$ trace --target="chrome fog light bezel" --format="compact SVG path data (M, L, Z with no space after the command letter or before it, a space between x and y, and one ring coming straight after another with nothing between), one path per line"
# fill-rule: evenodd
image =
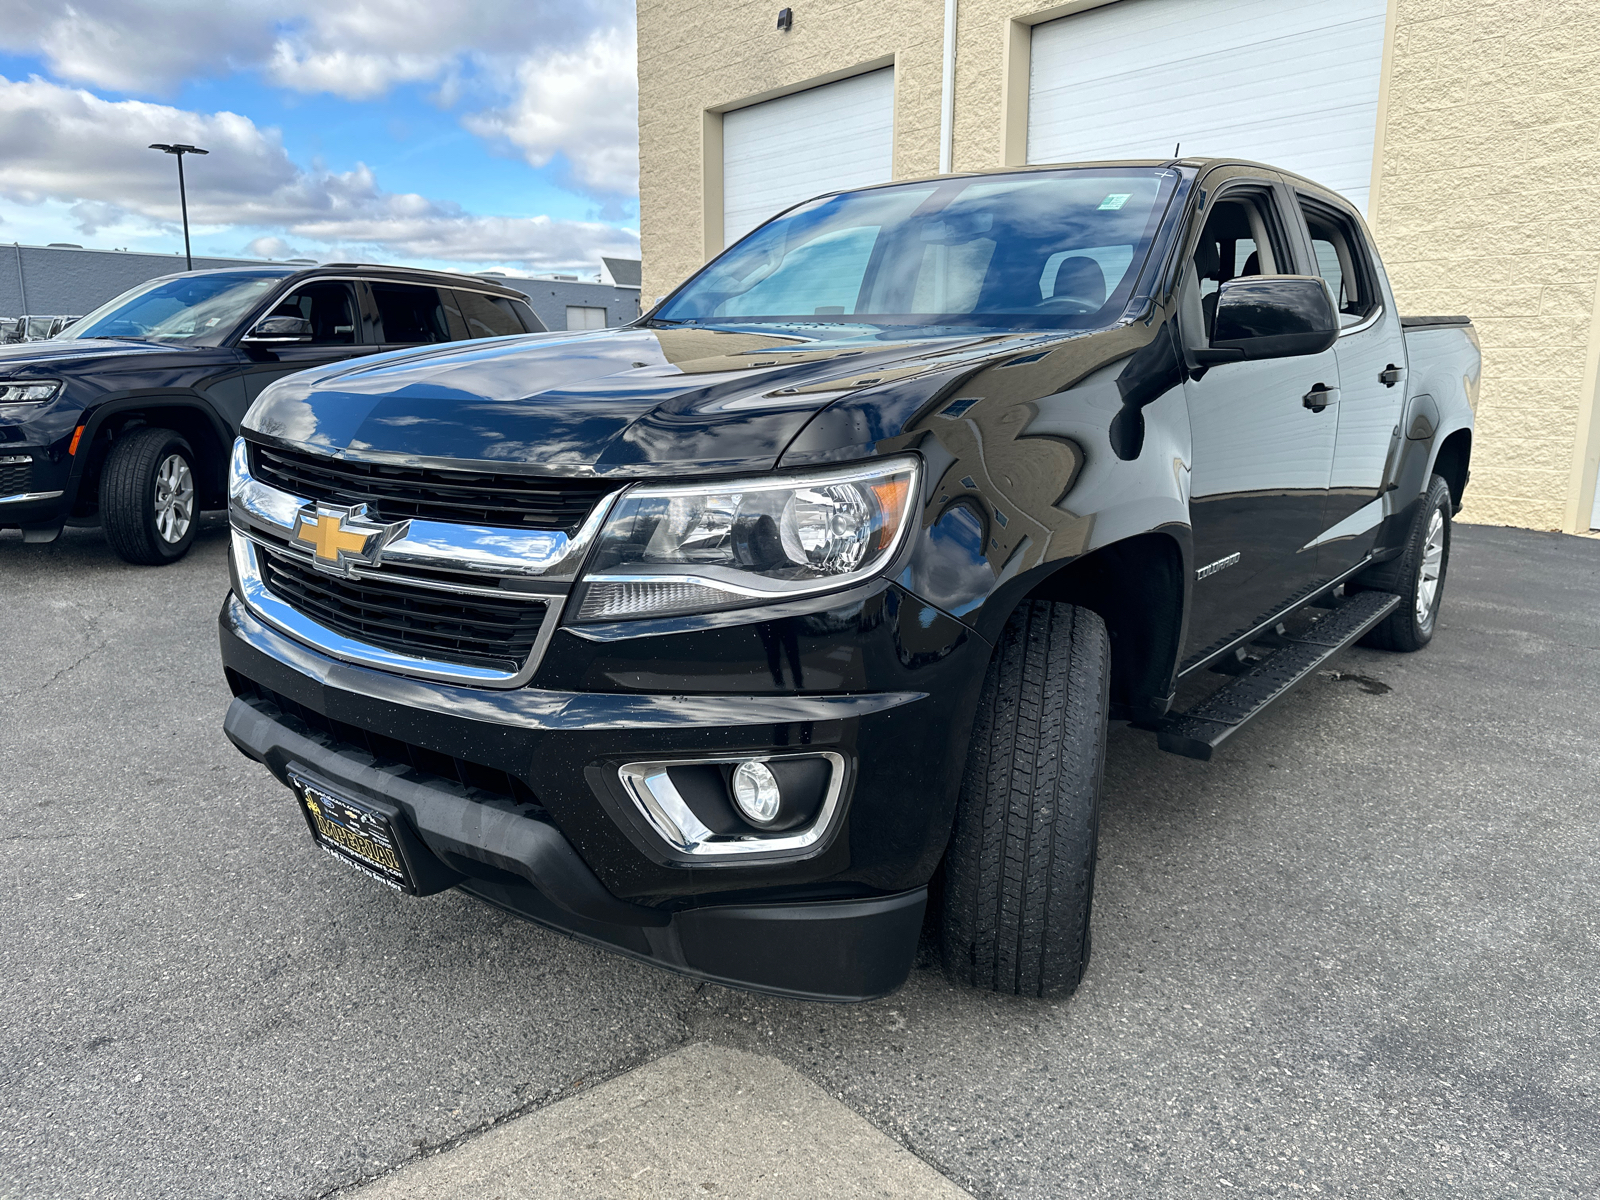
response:
M623 789L650 831L671 851L698 860L745 860L755 857L798 857L817 850L832 833L839 815L846 779L846 757L834 750L808 750L789 754L724 754L720 756L625 763L616 769ZM696 766L734 766L798 758L821 758L829 763L829 781L815 817L806 825L771 834L725 835L708 829L683 798L667 773L673 768Z

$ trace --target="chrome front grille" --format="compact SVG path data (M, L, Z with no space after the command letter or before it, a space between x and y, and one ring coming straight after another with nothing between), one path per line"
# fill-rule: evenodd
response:
M591 479L540 478L520 475L420 467L328 457L252 443L249 453L251 475L261 482L292 495L344 505L366 503L377 520L388 522L411 518L459 524L575 532L602 497L617 489L614 483Z
M233 455L229 499L238 594L257 616L312 647L347 661L425 678L493 687L515 687L528 682L558 622L566 596L617 490L592 491L575 529L537 529L392 516L380 506L396 502L386 486L373 485L372 494L342 483L337 496L290 491L276 484L285 478L264 464L290 460L329 465L323 477L307 466L303 477L360 480L367 464L323 458L307 453L238 445ZM359 543L369 531L373 540L352 559L325 548L309 530L337 531ZM572 481L524 480L530 495L542 481L555 493ZM255 477L258 461L274 483Z
M513 675L530 656L549 607L543 599L510 595L501 600L477 591L467 594L417 588L405 580L388 580L375 575L348 579L332 576L287 554L268 551L258 557L263 583L270 592L313 621L348 638L421 659L494 669Z

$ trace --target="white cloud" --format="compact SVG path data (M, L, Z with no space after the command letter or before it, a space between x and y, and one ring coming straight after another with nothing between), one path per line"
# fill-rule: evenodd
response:
M605 196L631 195L636 186L636 117L632 3L620 0L291 0L8 0L0 27L0 49L42 57L55 78L126 94L167 95L188 79L257 70L270 82L300 92L328 92L354 101L379 97L398 84L434 84L439 102L447 107L467 99L488 109L462 118L472 132L512 144L536 166L565 154L576 186Z
M593 192L630 195L636 192L638 180L636 38L631 28L596 31L582 47L524 61L517 69L518 93L511 106L466 117L464 125L479 136L503 139L515 146L532 166L545 167L558 153L566 156L576 183Z
M89 92L35 79L23 82L0 79L0 197L25 205L69 202L73 219L85 233L177 222L179 216L172 159L144 148L152 141L184 141L208 147L209 157L190 161L190 219L196 229L242 227L288 244L288 238L327 249L308 251L322 257L397 258L542 270L593 264L600 254L637 255L637 235L602 223L474 215L450 202L383 190L365 164L343 173L303 170L288 157L277 130L259 128L246 117L226 112L205 114L139 100L108 101Z

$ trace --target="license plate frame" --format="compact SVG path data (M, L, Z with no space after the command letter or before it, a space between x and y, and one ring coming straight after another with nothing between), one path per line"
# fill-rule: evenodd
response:
M315 843L330 856L397 891L411 895L420 894L395 828L393 815L369 802L353 797L298 773L289 772L288 779Z

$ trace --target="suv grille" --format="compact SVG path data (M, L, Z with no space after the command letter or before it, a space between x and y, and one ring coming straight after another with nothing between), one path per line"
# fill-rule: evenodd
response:
M575 531L602 497L615 489L617 484L599 480L546 478L456 470L405 467L317 456L250 443L250 473L263 483L303 498L347 505L366 503L381 523L413 518L460 524Z
M28 492L32 465L31 460L18 463L0 463L0 496L16 495Z
M530 656L549 602L542 599L512 599L430 590L369 577L353 580L332 576L258 545L258 557L265 586L281 600L318 624L352 639L417 658L516 672Z

